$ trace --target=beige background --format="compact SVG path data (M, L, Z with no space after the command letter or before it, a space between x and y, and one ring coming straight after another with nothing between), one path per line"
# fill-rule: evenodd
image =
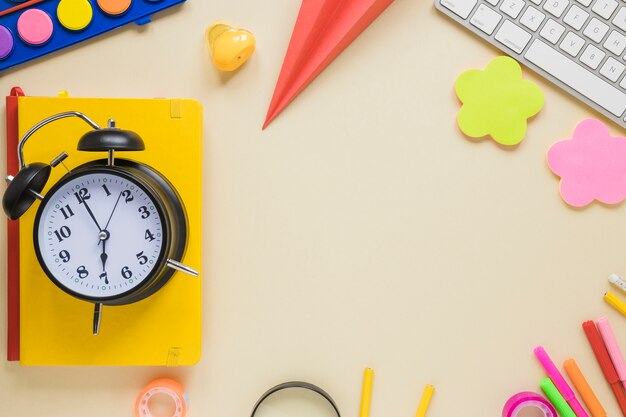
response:
M7 93L12 85L21 85L29 95L54 95L58 89L68 89L73 96L167 97L178 96L200 99L205 107L205 143L204 354L200 365L186 369L144 368L27 368L4 362L0 366L0 414L10 416L131 416L135 395L152 378L169 375L184 382L192 401L189 416L239 417L248 415L257 397L273 384L297 378L320 384L334 396L345 417L357 415L363 367L370 366L377 370L371 416L412 416L425 383L438 387L428 416L498 417L507 398L520 390L536 390L543 372L532 356L532 347L543 343L559 364L571 354L577 359L612 417L619 411L581 331L581 321L608 314L622 345L626 348L626 321L602 302L609 272L626 273L626 207L594 205L579 211L564 205L557 192L557 181L544 162L549 144L569 136L577 121L598 115L530 72L525 75L539 84L546 95L546 108L531 122L526 140L515 150L502 149L489 140L474 143L464 138L454 125L458 105L451 86L463 69L482 67L499 52L470 35L433 9L431 0L398 0L305 91L265 132L260 130L300 4L297 0L190 1L179 9L164 13L145 28L128 27L2 74L0 92ZM203 41L204 28L219 18L251 29L258 39L258 51L240 71L229 77L217 73L210 63ZM0 345L5 346L5 308L0 309ZM6 269L5 242L0 243L0 270ZM0 285L0 299L5 299L5 285Z

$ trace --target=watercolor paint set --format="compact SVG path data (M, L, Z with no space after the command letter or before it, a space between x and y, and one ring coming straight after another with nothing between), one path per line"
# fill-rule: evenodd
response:
M186 0L31 0L27 1L9 0L0 0L0 71L50 53L96 36L129 23L144 24L151 22L151 15L185 1Z

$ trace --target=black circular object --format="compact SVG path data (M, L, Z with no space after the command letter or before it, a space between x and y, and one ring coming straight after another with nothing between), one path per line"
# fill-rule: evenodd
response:
M107 305L122 305L137 302L153 294L166 284L176 271L166 265L167 259L182 259L186 248L188 233L188 226L186 212L180 197L172 185L154 169L144 164L124 159L116 159L114 166L109 166L106 159L101 159L84 164L67 174L52 187L40 205L35 218L33 233L35 252L42 268L50 280L63 291L77 298L85 301ZM99 297L78 293L65 286L47 267L41 252L43 243L39 241L38 233L44 208L55 196L56 191L67 183L80 177L96 173L107 173L131 181L148 195L154 203L157 212L163 222L163 239L164 243L158 256L158 261L149 275L144 278L142 283L123 293L112 296Z
M43 163L33 163L26 166L19 171L8 185L7 189L4 194L2 203L5 214L11 219L15 220L22 216L30 207L36 198L33 192L39 193L43 190L51 172L51 166Z
M79 141L77 149L81 151L107 151L111 150L122 151L141 151L145 149L144 142L138 134L132 131L111 127L90 131L83 135Z
M253 408L251 415L251 417L254 417L257 411L260 406L268 397L277 392L282 390L294 388L300 388L309 390L314 392L318 394L324 398L332 407L336 413L338 417L340 417L340 413L336 404L330 395L323 390L319 387L313 384L307 382L297 381L293 381L280 384L270 389L263 394L256 403Z

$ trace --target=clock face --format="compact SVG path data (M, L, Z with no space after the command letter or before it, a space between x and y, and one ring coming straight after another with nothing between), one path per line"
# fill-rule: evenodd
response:
M165 222L159 207L147 189L137 181L109 169L96 169L82 173L56 185L46 196L38 213L35 234L35 245L38 257L48 274L59 285L77 295L93 299L115 298L132 291L150 278L164 252L164 234Z

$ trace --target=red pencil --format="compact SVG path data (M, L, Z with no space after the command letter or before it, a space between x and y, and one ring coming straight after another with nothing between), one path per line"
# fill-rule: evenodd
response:
M623 388L605 345L600 334L593 321L587 321L582 324L582 326L600 367L615 396L623 416L626 417L626 395Z

